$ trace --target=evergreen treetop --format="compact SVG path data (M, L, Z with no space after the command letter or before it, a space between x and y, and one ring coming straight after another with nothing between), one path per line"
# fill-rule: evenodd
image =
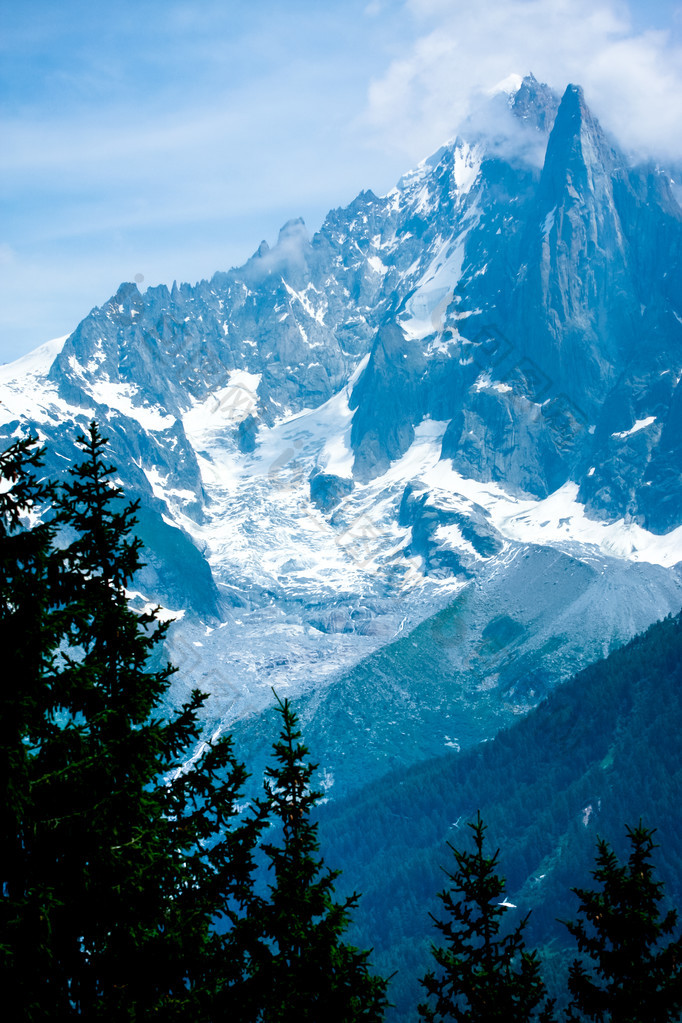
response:
M281 843L267 842L262 845L274 877L258 912L257 927L266 940L260 950L260 959L253 962L253 976L264 1000L258 1018L269 1023L294 1023L325 1020L331 1023L351 1023L359 1020L376 1023L384 1017L387 981L370 973L368 951L360 951L341 940L359 896L355 894L337 903L334 898L334 883L340 872L326 868L318 850L317 825L310 815L323 794L310 788L316 765L308 761L308 748L303 744L296 716L288 700L276 697L282 730L273 748L274 764L267 769L265 783L267 800L281 829Z
M448 915L444 921L433 918L436 927L445 939L445 947L432 946L432 954L440 970L428 972L420 982L436 1004L419 1004L419 1015L430 1022L454 1020L458 1023L526 1022L533 1018L548 1023L553 1019L551 1003L547 1002L545 987L540 975L540 963L537 954L526 950L523 935L527 916L509 934L500 934L502 919L511 907L503 898L505 881L497 872L499 849L491 856L484 854L485 825L478 813L475 822L467 824L473 833L474 851L460 850L448 843L455 860L456 868L453 873L444 871L452 884L438 895Z
M682 936L663 945L661 941L672 934L677 924L677 910L671 909L662 915L663 883L655 878L651 857L656 846L653 840L654 831L643 826L641 820L637 827L626 829L631 849L626 863L621 863L607 842L599 838L594 878L600 887L595 889L573 888L580 901L580 920L565 924L576 940L582 958L574 960L570 968L569 987L572 997L568 1017L571 1021L592 1020L604 1023L669 1023L679 1020L682 1007Z

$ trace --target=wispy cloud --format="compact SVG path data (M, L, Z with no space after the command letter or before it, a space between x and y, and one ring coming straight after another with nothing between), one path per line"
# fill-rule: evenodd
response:
M406 169L449 138L484 90L513 71L534 73L561 90L569 80L582 82L598 115L628 145L679 157L682 153L680 114L682 60L675 36L651 29L644 15L634 24L626 8L606 0L479 0L476 6L447 0L288 0L259 0L258 4L226 3L222 0L124 0L107 6L79 0L31 0L30 4L5 5L0 50L0 110L3 144L0 156L5 204L0 235L0 359L73 328L94 302L104 301L122 281L142 272L147 282L198 279L248 258L263 237L272 244L283 221L302 215L313 231L329 208L349 201L363 187L386 192Z
M352 120L365 101L368 77L395 44L393 21L364 15L365 0L311 6L307 0L262 0L258 5L124 0L110 7L71 0L57 6L49 0L32 0L31 10L18 6L6 12L0 44L0 108L3 142L0 158L6 200L0 239L13 252L12 273L1 280L0 342L8 353L74 327L96 296L102 302L123 280L140 271L148 281L198 278L247 259L263 237L273 243L283 222L300 214L314 230L330 206L346 201L375 178L382 156L365 148Z
M436 146L456 128L484 92L511 72L532 73L561 91L569 81L583 84L592 108L624 146L638 153L676 159L682 158L682 50L678 36L669 30L637 29L625 4L590 0L480 0L476 5L454 4L446 0L407 0L406 7L413 16L417 30L412 45L371 83L366 120L377 132L383 143L416 156Z

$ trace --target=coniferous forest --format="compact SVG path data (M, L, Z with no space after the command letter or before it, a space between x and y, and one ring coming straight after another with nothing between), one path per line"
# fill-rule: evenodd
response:
M170 716L164 705L174 669L159 657L169 625L155 609L135 608L130 585L145 556L135 532L136 504L127 504L106 457L106 442L95 424L79 440L81 459L60 484L43 478L41 449L33 438L18 441L0 457L0 623L5 669L1 690L2 824L1 972L17 1019L344 1021L389 1018L440 1020L678 1021L682 1007L682 942L676 908L682 889L679 746L682 621L671 617L550 695L536 711L489 743L395 774L341 802L322 805L314 770L290 701L272 695L278 724L264 779L253 779L228 735L204 736L199 712L206 697L198 691Z

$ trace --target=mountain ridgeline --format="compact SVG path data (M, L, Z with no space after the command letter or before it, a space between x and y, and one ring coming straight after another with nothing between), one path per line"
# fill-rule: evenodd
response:
M134 285L124 285L106 306L93 311L69 338L49 374L71 405L91 407L94 392L103 380L134 387L141 402L160 405L174 423L161 433L155 459L165 468L173 448L172 469L200 496L200 470L179 422L188 405L218 392L235 369L258 375L250 424L239 433L242 446L252 443L260 423L270 424L283 412L319 406L339 391L367 352L370 360L351 391L353 478L371 480L407 450L422 419L448 421L441 451L463 475L502 483L513 492L542 497L573 479L590 511L602 518L630 516L657 533L682 524L682 503L676 483L682 466L679 374L682 367L682 214L671 190L669 175L654 167L632 167L590 114L580 88L571 84L558 104L530 77L509 102L521 136L549 132L543 166L527 163L518 150L509 157L476 137L447 144L382 199L365 191L348 208L332 211L312 240L300 220L286 224L273 250L263 243L245 266L192 286L150 288L142 296Z
M532 708L560 682L682 605L682 388L682 213L670 173L652 165L634 165L604 133L575 84L559 97L531 75L490 99L450 140L382 197L364 191L346 207L332 210L312 238L300 219L285 224L273 248L263 241L245 265L192 285L139 289L128 283L65 338L0 371L0 430L5 440L30 430L47 443L47 473L59 478L74 459L73 437L97 419L127 494L136 500L146 562L133 583L142 605L160 602L176 620L163 652L179 667L171 702L183 699L196 684L211 694L202 711L212 729L237 728L254 753L267 750L270 729L262 720L274 687L300 700L301 720L338 796L386 770L477 744Z

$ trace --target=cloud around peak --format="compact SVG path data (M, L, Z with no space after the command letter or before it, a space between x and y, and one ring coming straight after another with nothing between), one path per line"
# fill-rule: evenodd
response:
M394 59L383 74L371 81L364 121L376 131L378 140L414 159L449 137L498 82L513 73L523 75L531 72L561 93L569 81L583 85L589 106L624 148L640 158L682 159L682 47L673 30L637 29L628 6L606 0L481 0L476 6L452 4L446 0L407 0L406 5L415 21L416 33L410 48Z

